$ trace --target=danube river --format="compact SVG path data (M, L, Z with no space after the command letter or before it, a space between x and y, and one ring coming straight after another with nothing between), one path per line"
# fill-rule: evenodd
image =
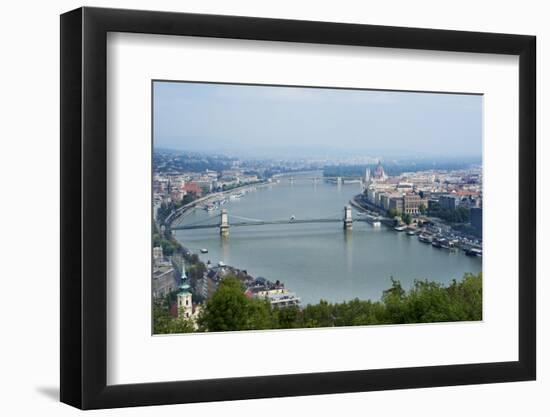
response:
M417 237L399 233L383 225L377 228L365 222L355 222L351 233L344 233L342 222L334 223L293 224L232 227L228 239L221 239L218 228L175 231L175 237L186 247L196 253L202 248L208 249L208 254L200 254L201 259L216 264L221 261L228 265L247 270L252 276L281 281L302 299L302 304L317 303L321 299L338 302L355 298L378 300L384 290L391 286L391 276L399 280L408 289L415 279L427 279L447 283L454 278L460 279L465 272L480 272L482 267L481 258L465 256L461 251L453 253L418 241ZM305 173L294 177L293 183L286 177L280 177L280 183L258 188L238 199L228 200L222 207L228 210L229 221L266 220L320 218L343 218L344 208L352 197L361 191L360 184L337 185L310 179L322 173ZM186 215L183 224L207 221L214 223L219 220L220 212L196 209ZM354 209L354 217L358 215Z

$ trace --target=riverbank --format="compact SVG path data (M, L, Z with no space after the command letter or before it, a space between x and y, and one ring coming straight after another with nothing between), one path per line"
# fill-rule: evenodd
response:
M361 198L361 194L360 194L353 197L349 202L354 208L362 213L373 215L372 213L377 213L377 219L383 224L388 227L392 228L396 225L394 220L384 216L381 213L381 211L374 207L369 207L362 204Z
M321 179L323 174L322 170L304 170L306 171L287 172L273 175L270 179L249 184L245 184L241 186L233 188L230 190L212 193L210 193L181 207L167 217L165 221L165 225L171 225L176 220L201 203L208 203L230 195L237 192L247 191L254 188L261 188L278 184L278 181L271 181L274 179L278 180L278 179L286 177L298 176L306 174L319 173Z
M469 236L465 236L456 231L452 232L451 226L440 222L435 225L429 225L435 221L433 218L425 217L424 224L420 226L412 224L406 228L418 236L421 242L430 244L437 249L446 249L455 251L458 249L462 250L466 256L478 257L482 257L482 246L472 241ZM382 213L381 209L367 202L363 199L361 193L350 200L350 204L358 210L366 213L373 212ZM395 220L387 217L378 217L382 223L391 228L395 227ZM448 228L444 231L442 227Z
M267 186L277 184L267 180L265 181L260 181L255 183L245 184L241 186L233 188L230 190L212 193L210 193L191 202L181 207L172 213L165 219L164 223L169 226L175 221L180 218L190 210L195 208L198 205L202 203L209 203L210 201L219 199L232 194L245 191L245 192L253 188L261 188Z

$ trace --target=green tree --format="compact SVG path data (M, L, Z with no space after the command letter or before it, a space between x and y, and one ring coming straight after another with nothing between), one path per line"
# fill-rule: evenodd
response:
M319 304L311 305L306 306L303 312L303 321L304 327L334 327L334 318L332 309L332 305L325 300L321 300Z
M204 263L199 261L198 263L192 264L187 268L186 272L191 281L194 281L199 279L202 278L207 269L205 264Z
M273 323L276 323L278 328L283 329L304 327L302 323L302 318L301 309L297 306L291 306L284 308L279 308L273 309Z
M466 222L470 220L470 211L468 208L461 206L456 209L456 210L458 217L458 222Z
M404 222L408 225L410 225L412 221L412 217L411 214L407 213L404 213L402 217L403 222Z
M470 217L470 209L461 206L455 209L442 209L438 203L434 203L432 209L428 212L430 216L438 217L451 223L464 223L469 221Z
M395 324L405 323L406 320L404 308L404 304L406 293L399 281L391 277L392 286L383 292L382 301L385 307L384 320L385 322Z
M186 193L181 201L181 206L188 204L192 202L197 199L197 195L196 194L192 192L187 192L189 193Z
M419 206L419 210L420 214L425 215L427 212L427 208L425 204L423 203L422 202Z
M269 303L267 300L257 299L248 299L247 320L246 329L255 330L272 329L278 327L276 321L276 315L275 317Z
M406 323L422 323L431 322L454 321L456 319L452 313L450 299L442 284L433 282L416 280L410 292L406 296L403 309Z
M380 301L362 300L356 299L346 302L333 304L323 300L316 304L310 304L302 308L296 306L278 309L273 309L266 300L248 299L244 293L240 281L234 277L225 278L212 298L203 308L203 313L199 321L202 330L215 331L248 330L255 329L323 327L387 324L442 322L472 320L482 320L482 273L477 274L465 274L461 281L452 281L448 286L435 282L424 280L416 280L410 290L406 291L398 280L391 278L391 287L384 291Z
M448 286L446 290L449 295L451 304L451 309L456 320L466 320L473 321L482 320L482 273L477 274L465 274L462 281L458 282L455 280Z
M441 207L438 201L429 202L431 207L428 210L428 214L431 216L437 216L437 214L441 209Z
M373 302L369 300L361 300L357 299L333 305L334 326L347 326L362 325L377 324L379 321L377 317L377 311L380 306L380 302Z
M175 252L177 248L175 244L172 241L164 239L161 239L160 243L163 251L164 256L170 256Z
M153 334L160 334L185 333L195 332L195 328L191 320L180 317L176 318L171 316L168 310L168 307L160 303L156 303L153 307Z
M210 331L221 331L242 330L247 328L247 320L248 300L239 281L232 277L226 277L220 284L217 290L212 297L207 303L199 319L199 325Z
M275 328L269 303L263 300L257 300L249 299L244 293L244 289L240 281L235 276L227 276L221 282L218 288L212 297L207 303L199 319L199 323L202 328L209 331L223 331L246 330Z

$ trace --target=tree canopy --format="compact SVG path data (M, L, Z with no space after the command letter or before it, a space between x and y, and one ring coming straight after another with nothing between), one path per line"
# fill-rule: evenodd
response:
M438 203L434 203L431 209L428 210L428 214L431 216L438 217L449 222L454 223L464 223L470 221L470 211L468 208L460 206L455 209L443 209Z
M248 298L244 293L244 289L241 283L236 277L228 276L221 281L218 288L210 300L208 300L199 319L199 324L203 330L214 331L249 330L258 329L266 329L273 328L273 316L268 302L264 300Z
M385 324L424 323L462 321L477 321L482 319L482 272L478 274L465 274L461 281L454 280L447 286L433 281L417 280L409 290L405 290L399 280L391 279L391 286L383 292L382 298L378 301L355 299L340 303L333 303L323 300L316 304L310 304L302 308L296 306L278 309L270 306L267 300L250 298L245 295L243 285L236 277L230 276L223 279L211 299L204 304L198 321L199 331L227 331L327 327ZM172 318L165 309L155 305L154 314L155 333L176 333L194 331L190 320Z
M171 316L166 306L161 303L155 303L153 307L153 334L187 333L194 332L195 328L191 320L180 317L176 318Z

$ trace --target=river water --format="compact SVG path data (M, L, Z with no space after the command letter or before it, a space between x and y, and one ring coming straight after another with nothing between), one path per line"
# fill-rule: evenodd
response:
M342 222L332 223L293 224L232 227L228 238L222 239L217 228L175 231L175 237L186 247L195 252L204 247L210 252L199 255L203 261L220 262L245 270L254 277L262 276L272 281L279 280L302 299L302 304L317 303L321 298L336 303L355 298L377 300L391 284L390 277L397 279L408 289L415 279L427 279L447 283L454 278L460 279L465 272L480 272L482 267L481 258L465 256L461 251L454 253L419 242L416 236L407 236L383 225L378 229L366 222L354 222L352 232L344 232ZM256 189L235 200L229 200L222 206L228 210L229 222L252 220L297 219L320 218L343 218L344 207L352 197L361 191L360 184L337 185L310 179L322 173L306 173L293 176L293 183L286 177L280 177L280 183ZM219 223L220 210L208 211L197 209L186 215L182 224L191 224L196 222ZM354 209L353 216L359 215Z

